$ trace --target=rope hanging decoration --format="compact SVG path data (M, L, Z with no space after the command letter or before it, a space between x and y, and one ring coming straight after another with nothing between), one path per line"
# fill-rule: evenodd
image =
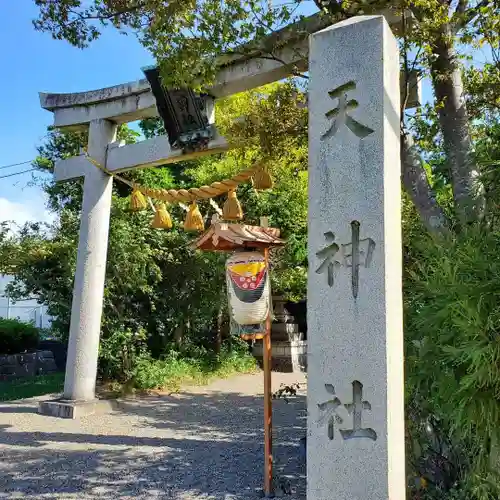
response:
M209 200L212 206L216 205L212 198L228 193L228 198L224 206L223 217L228 220L240 220L243 216L241 206L236 197L236 189L239 184L250 181L257 190L269 189L272 185L272 181L267 169L260 164L236 174L233 178L195 188L175 190L150 188L130 181L115 173L108 170L86 154L86 159L100 170L131 187L132 191L130 207L132 211L146 210L147 206L146 197L157 200L164 203L159 205L160 214L155 214L152 226L158 228L171 228L170 216L166 210L165 203L177 203L181 205L189 203L188 213L183 228L190 231L202 231L204 227L203 218L195 201L199 200ZM265 182L258 182L264 178Z
M223 207L223 218L226 220L241 220L243 217L243 213L241 205L236 196L236 190L230 190L226 201Z
M253 187L257 190L263 190L272 189L273 185L273 181L268 171L266 166L262 165L259 165L254 176L252 178Z
M172 223L170 215L166 208L165 203L160 203L156 208L154 217L151 226L158 229L172 229Z

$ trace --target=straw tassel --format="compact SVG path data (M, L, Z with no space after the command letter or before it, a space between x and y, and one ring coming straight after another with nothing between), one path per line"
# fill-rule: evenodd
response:
M190 206L184 224L184 229L188 231L204 231L204 223L203 218L201 214L197 205L196 201L193 201Z
M146 200L144 196L139 190L135 189L134 189L131 196L130 203L130 210L136 212L134 211L138 211L143 210L147 208L147 204Z
M172 229L172 224L171 217L169 213L166 208L166 204L162 203L157 206L156 210L151 226L158 229Z
M223 207L223 218L226 220L240 220L243 218L243 214L241 204L237 198L235 190L229 190L228 197Z
M253 184L254 189L258 190L262 190L271 189L273 186L273 181L265 166L261 166L252 178Z

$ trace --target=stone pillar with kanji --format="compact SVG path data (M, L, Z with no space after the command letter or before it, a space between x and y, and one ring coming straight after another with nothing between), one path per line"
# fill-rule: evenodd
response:
M403 377L401 204L400 189L400 122L399 55L396 40L383 16L359 16L334 25L311 36L310 43L309 119L308 354L308 411L307 468L308 498L312 500L405 500Z

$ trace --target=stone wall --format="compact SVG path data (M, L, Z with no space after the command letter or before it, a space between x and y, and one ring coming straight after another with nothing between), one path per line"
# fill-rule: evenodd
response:
M271 348L272 359L271 364L271 370L281 372L291 372L296 373L307 372L307 341L299 340L295 341L272 341ZM263 342L260 340L255 342L252 352L258 363L262 368L263 364Z
M272 356L271 367L273 371L298 373L303 372L307 372L307 342L304 338L304 335L294 317L286 307L286 301L283 297L273 296L273 314L274 318L271 330L271 352ZM254 342L252 352L261 367L263 360L263 342L261 340Z
M41 340L38 345L38 351L52 351L55 362L58 371L64 372L65 371L67 355L67 346L65 343L58 340L53 339L51 340Z
M10 380L18 378L56 372L57 368L54 358L53 352L44 350L46 351L37 351L29 353L23 353L11 355L0 355L0 381Z

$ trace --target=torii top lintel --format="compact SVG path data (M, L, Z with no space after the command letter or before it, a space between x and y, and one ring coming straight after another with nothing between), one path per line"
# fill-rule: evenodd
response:
M219 98L261 86L290 76L295 71L308 71L308 35L323 29L331 24L327 16L318 13L280 30L256 44L250 44L243 47L245 55L230 55L222 56L219 61L219 68L214 84L204 91ZM124 123L157 115L156 105L148 81L143 79L93 91L63 94L40 93L41 107L54 113L54 126L78 128L85 127L94 119L107 119L117 123ZM385 9L378 14L383 14L393 30L399 32L402 18L392 10ZM275 47L274 59L258 57L267 54L270 46Z

